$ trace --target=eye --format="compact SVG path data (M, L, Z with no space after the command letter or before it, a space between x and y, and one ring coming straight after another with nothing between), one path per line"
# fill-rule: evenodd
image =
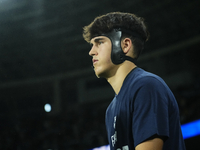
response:
M103 41L99 41L98 44L99 45L103 44Z

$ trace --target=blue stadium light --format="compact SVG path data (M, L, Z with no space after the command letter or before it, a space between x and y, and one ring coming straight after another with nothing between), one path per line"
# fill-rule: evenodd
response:
M104 145L106 146L103 146L96 148L90 150L110 150L110 149L109 145Z
M185 139L190 138L195 136L200 135L200 119L186 124L181 125L181 128L184 140ZM91 149L92 150L110 150L109 145L105 145L107 146L102 146L102 147Z
M200 120L197 120L183 125L181 127L183 135L184 140L185 139L190 138L195 136L200 135Z
M51 105L47 103L47 104L44 105L44 109L46 112L50 112L51 110Z

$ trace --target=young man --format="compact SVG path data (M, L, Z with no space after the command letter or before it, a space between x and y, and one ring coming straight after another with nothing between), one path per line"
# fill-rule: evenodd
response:
M179 111L177 103L172 93L164 81L159 77L136 66L136 61L144 46L144 43L148 40L149 34L142 18L138 17L134 14L117 12L113 12L96 18L92 23L84 27L83 36L86 41L91 44L92 47L89 53L92 58L95 73L97 77L106 79L112 87L115 92L115 96L114 98L108 107L106 113L106 125L109 143L111 150L185 150L184 141L182 135L179 118Z

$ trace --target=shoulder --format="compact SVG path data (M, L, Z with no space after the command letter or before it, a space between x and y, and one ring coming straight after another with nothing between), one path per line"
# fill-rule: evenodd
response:
M149 97L160 95L166 96L168 95L172 95L170 89L162 78L152 73L146 71L140 68L136 68L130 73L123 86L123 91L125 91L120 93L125 93L126 96L129 96L131 101L136 98L139 97L144 97L144 99L147 99L147 97L151 98ZM122 97L124 96L123 94Z
M144 103L148 98L148 100L152 101L159 99L165 99L165 101L169 101L167 99L174 97L170 89L162 78L152 73L147 72L143 70L144 71L138 71L138 74L131 80L135 80L133 81L131 81L127 91L128 91L130 97L133 102L138 100L138 103L140 100L140 102L144 100Z
M132 74L132 82L129 83L133 84L131 85L136 87L147 86L149 87L154 86L162 86L166 88L167 86L167 85L163 79L157 75L154 74L146 71L140 68L137 68Z

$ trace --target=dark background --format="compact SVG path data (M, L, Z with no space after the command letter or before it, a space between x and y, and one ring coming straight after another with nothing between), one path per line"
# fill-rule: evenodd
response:
M87 55L91 47L82 39L82 28L87 25L97 16L113 11L117 11L130 12L145 18L151 35L149 40L141 57L138 61L138 66L146 70L154 73L162 77L170 87L177 99L180 108L181 124L200 119L200 71L199 67L200 63L199 55L200 39L200 29L199 25L200 21L200 0L184 0L180 1L170 0L132 0L128 1L120 0L0 0L0 149L6 150L43 149L85 150L107 144L107 140L104 122L105 111L114 94L111 88L105 80L96 78L91 67L91 58ZM200 136L185 140L188 150L199 149L199 144ZM44 105L49 102L52 106L52 111L47 114L44 110Z

